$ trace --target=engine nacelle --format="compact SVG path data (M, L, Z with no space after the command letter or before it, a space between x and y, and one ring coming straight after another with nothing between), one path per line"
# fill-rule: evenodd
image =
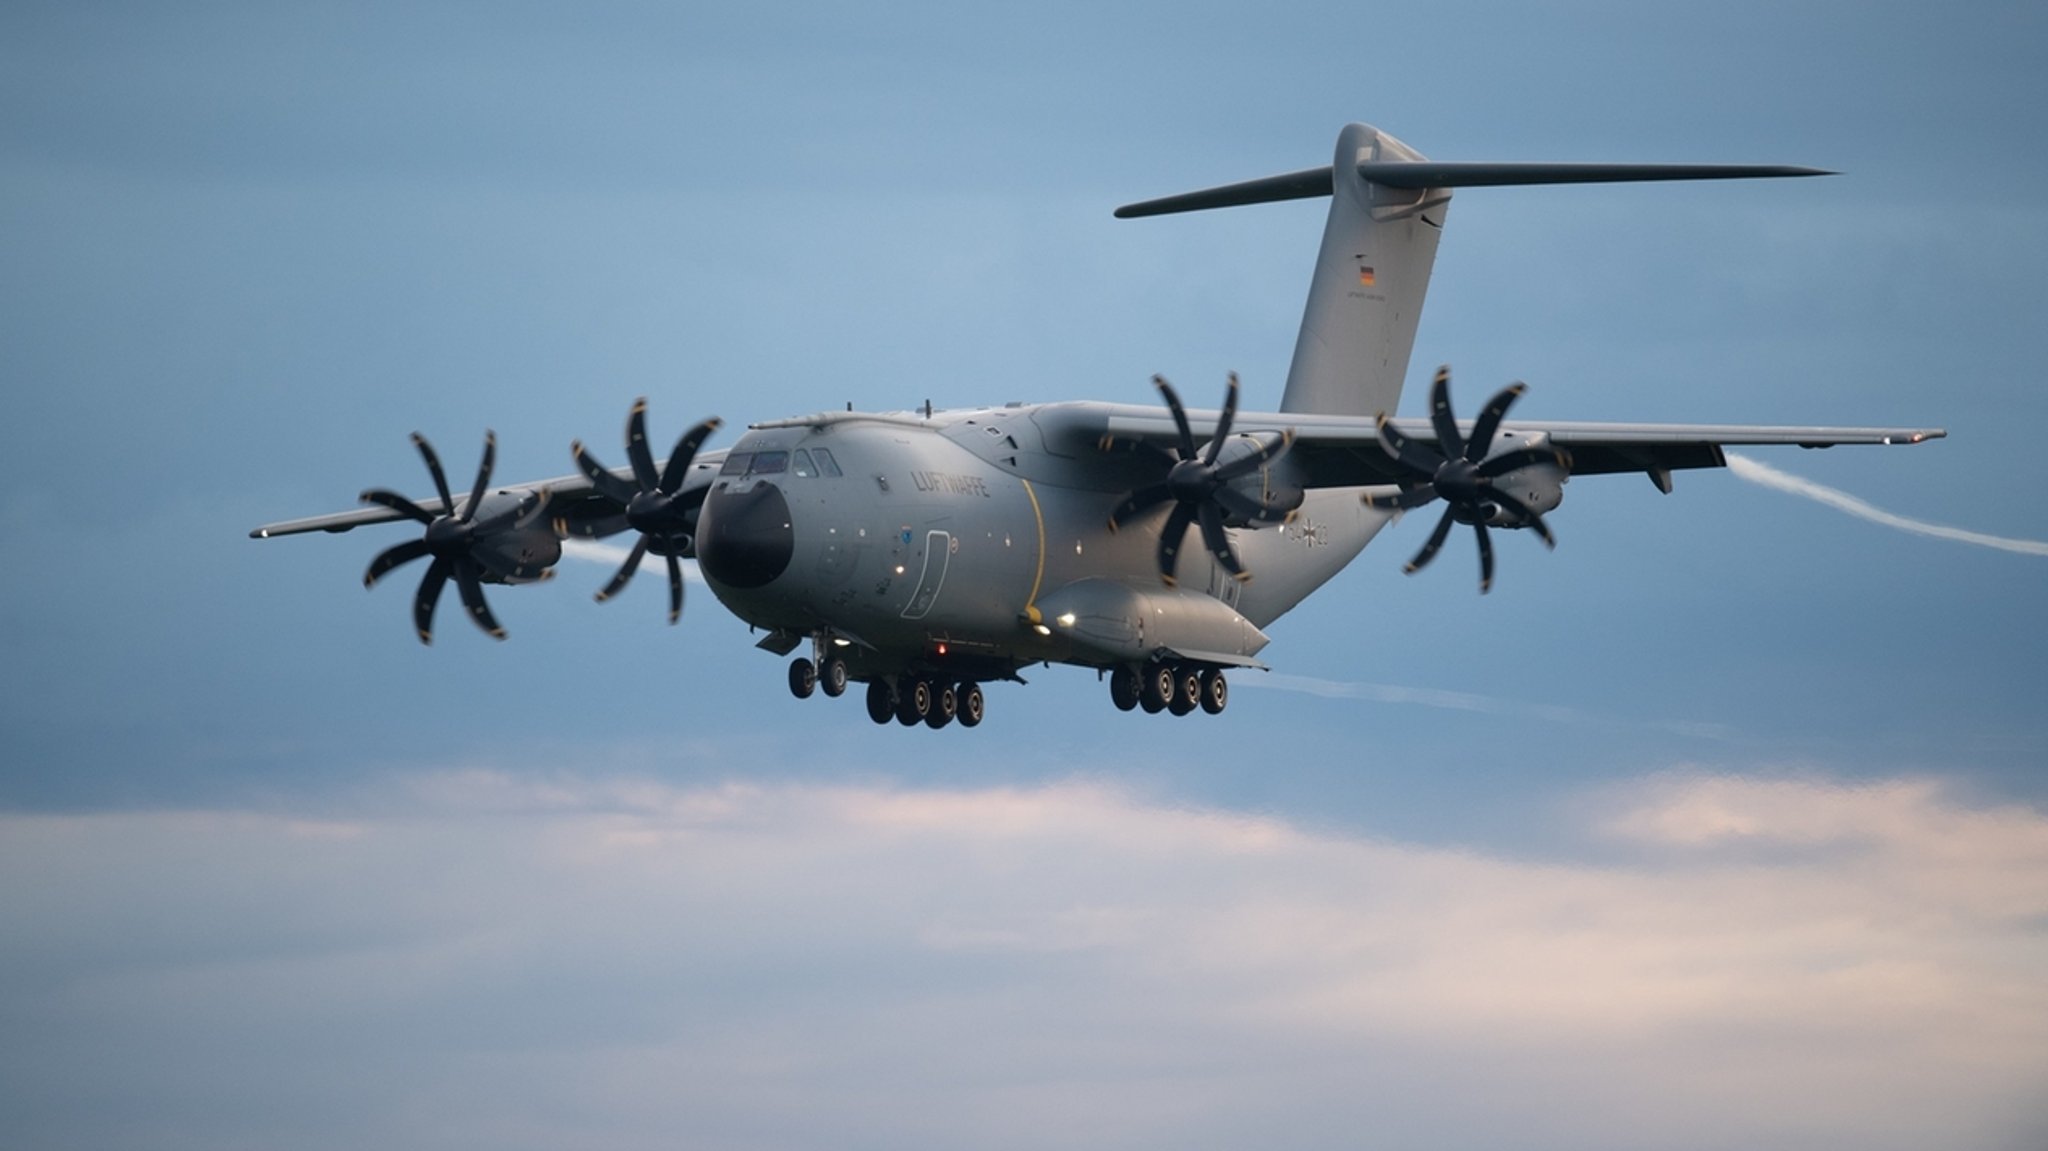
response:
M1537 463L1513 470L1491 479L1492 488L1518 500L1539 515L1548 515L1561 504L1564 484L1568 481L1569 473L1565 468L1548 463ZM1499 503L1488 501L1484 505L1487 513L1483 522L1492 527L1521 528L1529 526L1524 516ZM1523 437L1502 437L1489 459L1513 451L1549 448L1548 436L1531 435Z
M1305 491L1289 478L1285 457L1233 481L1228 485L1250 499L1263 505L1271 511L1271 521L1276 521L1300 507L1305 497ZM1234 461L1257 454L1263 441L1255 435L1241 433L1232 436L1225 442L1218 456L1218 467L1224 467ZM1233 514L1225 520L1232 527L1249 526Z
M485 582L511 584L533 582L548 578L549 571L561 558L561 542L545 518L533 514L539 507L539 497L532 493L500 492L486 493L473 520L483 524L516 508L520 514L509 516L504 527L474 535L468 552L481 569Z

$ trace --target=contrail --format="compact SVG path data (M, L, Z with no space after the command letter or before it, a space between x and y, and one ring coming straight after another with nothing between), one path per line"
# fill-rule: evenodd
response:
M1911 533L2029 555L2048 555L2048 542L1997 536L1916 520L1885 511L1849 494L1776 469L1758 461L1732 453L1726 453L1727 469L1740 478L1753 483L1810 499L1865 520Z
M1465 692L1365 682L1336 681L1307 676L1273 672L1255 676L1234 676L1231 686L1275 690L1330 699L1356 700L1389 705L1406 705L1539 720L1548 723L1616 729L1645 729L1703 739L1728 740L1734 735L1725 725L1701 722L1618 719L1565 707L1531 703Z
M615 567L623 563L630 553L629 547L599 541L576 538L562 540L563 557L567 558ZM685 580L689 582L702 583L702 577L694 560L683 560L681 567ZM643 566L650 564L658 569L662 564L660 557L650 555L643 562Z

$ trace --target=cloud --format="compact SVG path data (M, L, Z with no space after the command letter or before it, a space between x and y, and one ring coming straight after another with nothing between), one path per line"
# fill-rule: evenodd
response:
M344 816L215 812L0 816L0 1012L0 1099L23 1143L598 1146L1354 1146L1360 1141L1447 1146L2028 1146L2046 1132L2048 817L2032 808L1968 806L1933 784L1664 775L1588 801L1584 860L1534 860L1308 831L1276 818L1162 805L1095 782L966 791L736 784L687 790L631 779L528 779L477 770L421 778Z
M1806 498L1868 521L1914 534L2022 554L2048 555L2048 542L1991 535L1909 518L1885 511L1847 493L1780 470L1748 457L1726 453L1727 467L1733 474L1749 482Z

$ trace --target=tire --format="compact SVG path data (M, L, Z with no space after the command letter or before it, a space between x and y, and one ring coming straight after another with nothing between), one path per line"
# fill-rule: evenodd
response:
M1213 715L1221 714L1227 706L1229 689L1224 673L1219 669L1210 669L1202 673L1200 702L1203 710L1207 713Z
M932 690L931 706L926 716L926 725L935 730L949 725L957 715L958 701L956 690L951 684L935 686Z
M896 718L902 726L912 726L925 721L931 710L933 695L929 681L915 680L899 691Z
M1139 706L1140 687L1138 674L1130 665L1120 665L1111 671L1109 682L1109 690L1112 701L1118 710L1128 712Z
M893 692L886 680L878 677L869 681L866 688L866 706L868 715L873 722L879 725L887 725L895 716L896 705Z
M963 682L956 690L958 710L957 717L962 726L971 728L979 725L985 715L985 699L980 685L972 682Z
M1181 668L1175 668L1173 678L1173 693L1168 704L1168 709L1174 716L1185 716L1197 710L1201 696L1201 685L1199 673Z
M1139 700L1140 705L1147 713L1156 714L1166 709L1175 691L1175 674L1171 665L1160 664L1147 669L1141 677Z
M797 699L807 699L812 695L817 685L817 676L815 667L809 659L799 657L790 664L788 672L789 689Z
M820 669L818 677L818 685L827 697L838 698L847 690L849 676L847 666L844 660L836 656L831 656L826 659Z

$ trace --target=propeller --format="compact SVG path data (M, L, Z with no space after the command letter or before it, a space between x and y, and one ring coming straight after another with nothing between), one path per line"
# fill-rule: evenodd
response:
M492 638L503 639L507 635L488 608L481 587L488 573L501 582L504 575L491 573L476 559L475 548L481 540L511 525L528 523L548 502L545 489L527 494L486 516L478 517L495 463L495 436L487 431L477 479L467 501L456 504L437 454L425 437L416 432L410 437L423 458L441 500L442 513L431 513L397 492L382 488L363 491L361 501L381 505L427 526L423 537L390 547L373 558L363 579L367 589L395 568L423 556L433 559L418 586L413 605L415 628L422 644L431 644L433 612L446 583L452 576L469 617Z
M1526 385L1517 382L1495 394L1479 415L1468 440L1460 435L1450 404L1448 366L1437 370L1431 389L1431 419L1438 441L1437 449L1405 436L1381 413L1377 433L1384 449L1408 474L1399 493L1364 495L1363 503L1382 510L1409 510L1441 497L1448 506L1425 544L1403 570L1412 575L1431 562L1446 540L1454 521L1471 524L1476 534L1481 566L1481 594L1489 592L1493 577L1493 552L1486 523L1500 507L1535 531L1548 547L1555 548L1555 538L1539 513L1518 496L1495 485L1496 480L1519 469L1538 464L1570 469L1569 454L1549 447L1521 447L1490 457L1486 454L1509 407L1526 391Z
M683 579L678 557L690 548L692 527L689 517L701 501L686 498L680 493L694 457L704 441L723 423L716 416L692 427L678 441L658 474L647 443L645 424L647 401L643 396L633 404L627 424L626 447L634 478L631 483L616 476L599 464L579 440L572 443L572 451L580 468L601 494L624 509L627 524L641 535L619 570L594 598L602 603L623 590L650 549L666 558L670 595L669 624L677 623L682 609Z
M1198 453L1186 411L1173 387L1162 376L1152 376L1175 421L1179 441L1177 454L1153 447L1168 469L1163 481L1133 492L1113 510L1107 523L1111 531L1163 503L1174 502L1161 533L1157 555L1162 581L1174 586L1177 558L1189 526L1198 524L1203 542L1217 563L1241 582L1251 577L1240 563L1225 533L1225 518L1234 516L1245 522L1279 522L1291 511L1231 487L1232 482L1254 472L1283 455L1292 443L1293 431L1283 432L1277 440L1261 443L1252 451L1219 463L1235 417L1239 394L1238 376L1229 374L1225 402L1205 453Z

